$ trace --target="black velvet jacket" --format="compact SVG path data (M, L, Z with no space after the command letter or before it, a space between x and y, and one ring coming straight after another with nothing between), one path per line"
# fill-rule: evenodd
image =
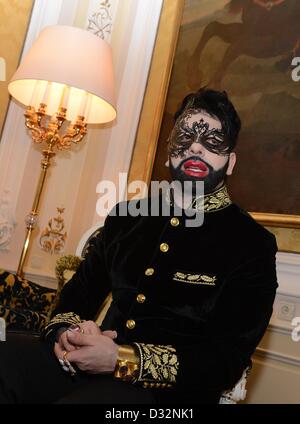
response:
M186 215L174 220L174 216L109 216L94 248L81 265L77 273L63 290L56 314L46 329L48 335L61 325L78 321L77 315L82 319L94 319L103 301L109 292L113 292L113 300L101 328L116 330L118 334L117 344L135 344L140 356L141 366L138 382L153 389L159 402L217 402L221 392L234 386L244 370L249 364L251 356L265 331L270 318L277 285L275 265L276 242L274 236L256 222L246 213L230 201L225 186L216 192L205 197L205 215L203 225L198 227L185 227Z

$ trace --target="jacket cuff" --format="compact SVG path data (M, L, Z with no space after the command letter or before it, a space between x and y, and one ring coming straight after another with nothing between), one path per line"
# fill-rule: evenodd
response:
M176 378L178 371L179 364L175 348L171 346L156 345L140 343L134 343L137 349L140 359L140 365L139 374L135 382L141 382L145 388L163 388L167 387L169 388L176 384Z
M79 316L73 312L67 312L69 313L64 313L55 315L50 321L44 329L41 335L42 338L47 340L55 335L57 330L61 327L63 326L67 326L68 327L73 324L77 324L81 323L81 320Z

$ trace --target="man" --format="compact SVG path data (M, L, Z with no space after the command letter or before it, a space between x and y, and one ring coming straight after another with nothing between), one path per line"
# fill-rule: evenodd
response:
M108 217L94 248L62 291L60 302L43 335L48 344L27 338L20 343L20 338L0 345L0 401L5 402L121 403L218 403L221 393L234 386L250 362L250 358L266 329L270 318L277 285L275 267L276 243L274 237L231 201L224 185L225 178L232 173L236 158L234 150L240 128L240 120L226 93L204 89L186 97L175 117L176 121L169 140L169 165L173 178L181 182L188 181L192 183L182 208L182 192L178 184L161 201L170 204L171 216L118 216L122 203ZM100 329L93 321L103 301L112 290L113 300ZM204 207L204 223L197 227L185 226L189 210L201 211ZM204 181L205 195L198 197L196 188L199 181ZM140 201L151 203L152 198ZM173 214L179 209L182 214Z

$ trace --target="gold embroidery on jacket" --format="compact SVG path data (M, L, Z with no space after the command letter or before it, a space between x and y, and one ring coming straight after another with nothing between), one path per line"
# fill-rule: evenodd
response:
M215 283L218 277L205 274L195 274L179 272L175 272L173 276L173 280L177 281L191 284L208 285L215 286L216 284Z
M53 330L57 328L57 324L65 324L69 325L74 324L78 324L82 321L81 320L79 316L73 312L69 312L67 313L63 313L55 315L48 324L45 328L42 334L43 337L47 337L52 331Z
M139 351L140 361L140 371L136 381L142 382L146 382L145 387L169 387L176 383L176 379L179 363L176 353L176 349L171 346L156 345L140 343L134 343L137 347Z
M228 194L226 186L224 186L214 192L200 197L195 199L191 206L193 208L200 212L204 211L205 212L212 212L217 211L223 209L227 207L232 203L230 198Z
M194 199L192 203L188 209L194 209L199 212L203 212L207 213L216 211L221 210L229 206L232 202L229 196L226 186L222 186L221 188L212 193L207 194L203 196L199 196L198 198ZM172 193L168 190L165 198L167 203L173 206L174 204Z

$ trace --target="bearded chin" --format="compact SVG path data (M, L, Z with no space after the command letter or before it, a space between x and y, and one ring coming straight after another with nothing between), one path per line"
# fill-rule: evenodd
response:
M190 181L195 184L192 184L192 190L194 194L196 192L196 182L199 181L204 181L204 193L207 194L213 192L226 178L226 174L229 164L229 160L220 170L215 170L212 166L205 162L206 165L209 169L209 173L206 177L200 178L202 177L195 177L186 175L181 169L182 164L175 168L172 164L171 159L169 161L169 167L171 176L173 181L180 181L182 184L186 181Z

